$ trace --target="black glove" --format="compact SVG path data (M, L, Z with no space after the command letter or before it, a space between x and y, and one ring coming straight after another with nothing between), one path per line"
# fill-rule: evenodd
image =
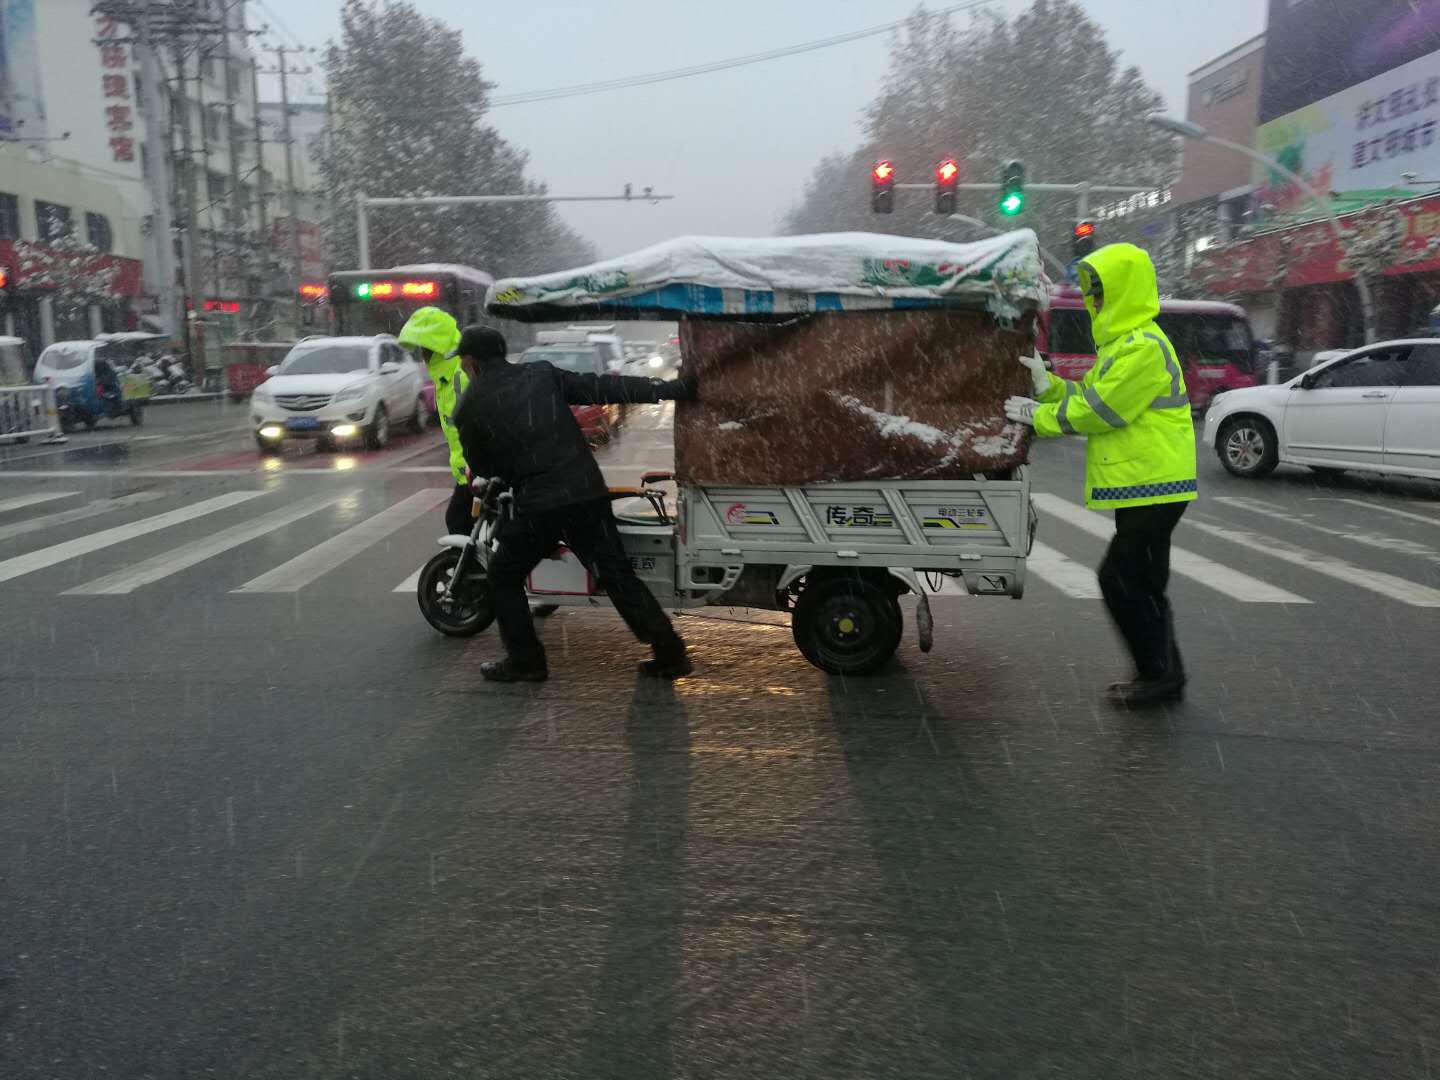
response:
M678 401L693 401L698 400L698 379L691 374L678 379L666 381L663 385L663 395L666 399Z

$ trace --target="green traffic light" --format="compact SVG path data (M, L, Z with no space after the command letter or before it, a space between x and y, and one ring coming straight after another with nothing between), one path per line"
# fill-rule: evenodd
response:
M1023 210L1024 202L1024 196L1017 192L1009 192L999 202L999 211L1006 216L1016 216Z
M357 284L354 289L354 294L357 299L368 299L372 290L369 282Z

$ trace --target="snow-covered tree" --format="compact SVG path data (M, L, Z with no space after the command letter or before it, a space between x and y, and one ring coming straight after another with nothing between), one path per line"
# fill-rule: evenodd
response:
M972 227L934 215L932 199L924 192L899 192L893 215L881 218L869 214L868 165L881 156L895 161L901 182L930 182L935 163L950 155L963 162L962 182L998 182L1003 162L1016 157L1024 162L1028 182L1090 182L1163 189L1174 175L1175 140L1145 124L1145 117L1163 104L1135 67L1122 67L1100 28L1075 0L1034 0L1028 9L1010 20L988 12L962 30L943 17L918 10L894 44L884 89L869 107L865 140L855 151L826 158L803 199L784 220L784 232L856 228L956 239L974 235ZM1000 217L993 193L961 193L957 209L1000 227L1023 225L1036 229L1045 245L1058 254L1065 252L1075 214L1075 200L1065 195L1030 192L1021 218Z
M477 61L465 55L460 32L421 12L407 0L345 0L340 41L332 45L325 57L333 121L319 156L322 174L338 211L329 222L327 248L337 266L354 266L357 260L353 199L360 193L375 196L543 193L543 186L525 177L526 154L506 142L486 121L491 87ZM371 213L371 261L379 266L430 261L464 262L497 273L535 273L592 260L594 251L545 204L387 209Z
M80 319L89 307L115 301L114 286L120 268L111 260L107 260L99 249L79 239L73 233L42 244L26 240L15 241L14 247L17 259L16 291L51 299L57 321L63 323Z

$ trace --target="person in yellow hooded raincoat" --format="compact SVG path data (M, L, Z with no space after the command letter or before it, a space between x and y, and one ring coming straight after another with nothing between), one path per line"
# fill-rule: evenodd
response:
M1078 280L1091 321L1097 361L1081 381L1067 381L1047 371L1039 355L1020 358L1032 376L1036 398L1013 397L1004 406L1010 420L1031 424L1039 436L1086 435L1085 504L1093 509L1114 509L1116 531L1097 574L1107 608L1135 662L1135 678L1109 687L1108 696L1117 704L1136 707L1181 697L1186 679L1174 633L1172 612L1167 596L1171 535L1189 502L1197 498L1195 437L1184 377L1172 345L1156 323L1159 301L1155 270L1147 253L1132 244L1113 244L1098 249L1078 266Z
M456 352L461 339L461 332L455 318L438 307L428 306L416 310L406 322L397 339L402 346L419 350L435 389L435 406L448 447L450 467L456 486L446 510L445 519L447 531L453 534L468 534L471 528L472 494L466 481L466 464L458 432L453 421L453 413L466 385L466 379Z

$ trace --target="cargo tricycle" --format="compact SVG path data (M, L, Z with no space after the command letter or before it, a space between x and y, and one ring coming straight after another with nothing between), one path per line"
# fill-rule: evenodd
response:
M930 652L934 636L928 594L947 577L972 595L1022 597L1035 522L1026 470L1028 431L1003 420L1003 399L1029 383L1015 358L1033 344L1033 316L1048 290L1033 234L1023 230L985 245L957 245L862 234L734 243L735 250L679 251L555 276L497 282L489 307L493 314L534 320L605 316L679 319L686 369L698 377L699 398L677 407L675 468L645 472L638 484L609 490L625 549L638 576L665 608L742 607L788 612L798 650L816 667L839 676L871 673L891 659L903 637L902 596L913 593L919 647ZM448 535L418 578L419 608L434 628L453 637L480 633L494 620L486 573L501 521L516 510L502 477L477 480L474 525L469 535ZM563 544L532 571L527 587L532 606L589 607L608 605L602 582ZM557 288L586 276L603 285L625 276L625 289L590 289L557 301ZM786 289L759 289L768 271L784 263ZM795 287L806 258L817 264L804 288ZM851 276L863 282L852 294L843 290ZM648 280L645 263L664 264Z

